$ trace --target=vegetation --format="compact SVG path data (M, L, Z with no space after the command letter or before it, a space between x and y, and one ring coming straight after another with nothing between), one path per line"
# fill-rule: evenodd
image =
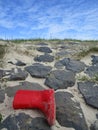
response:
M95 47L91 47L87 50L82 50L77 56L80 60L83 56L84 57L90 53L98 53L98 47L96 45Z
M96 75L95 73L94 80L97 81L98 81L98 72Z
M30 42L37 41L42 41L40 42L45 41L43 42L48 41L46 42L51 41L58 41L63 42L61 41L68 42L66 41L71 42L81 42L90 43L94 43L98 42L98 40L82 40L76 39L72 39L68 38L70 39L64 38L65 39L52 38L48 39L42 38L32 38L28 39L7 39L3 40L5 39L0 39L0 41L4 41L9 42L10 41L11 42L18 43L32 41Z
M77 76L77 79L80 81L90 81L98 83L98 73L96 73L93 77L89 77L85 75L81 76L82 75Z
M98 52L98 47L93 47L88 50L90 52Z
M2 117L1 112L0 114L0 123L2 119Z
M6 49L6 46L4 45L0 45L0 59L2 59L4 57Z
M0 67L3 67L3 61L4 63L3 59L5 55L7 48L7 46L5 45L0 45Z
M77 79L80 81L89 81L91 79L85 75L81 76L79 76L81 75L77 76Z

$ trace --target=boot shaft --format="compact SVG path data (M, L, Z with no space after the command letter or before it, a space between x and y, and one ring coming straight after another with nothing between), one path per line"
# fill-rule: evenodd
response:
M44 114L46 116L47 120L50 125L53 125L55 121L55 110L56 106L55 105L54 90L53 89L49 89L47 90L40 90L42 91L36 90L19 90L17 91L13 101L13 108L16 109L29 109L36 108L41 110Z

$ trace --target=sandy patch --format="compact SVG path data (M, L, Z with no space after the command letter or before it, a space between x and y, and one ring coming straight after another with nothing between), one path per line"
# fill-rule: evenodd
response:
M87 65L90 66L92 65L92 60L91 56L93 55L98 56L98 54L96 53L91 53L89 54L80 60L83 62Z
M4 58L5 62L4 69L9 70L16 67L17 66L8 63L8 61L11 61L16 62L16 59L20 60L24 62L28 65L31 65L36 62L33 59L35 56L44 54L44 53L37 51L35 45L21 44L23 45L19 45L10 47L10 51L9 49L7 54L6 54ZM71 99L78 102L79 102L84 114L84 116L86 120L88 126L90 126L96 119L96 113L98 113L98 110L91 107L86 104L84 100L77 87L77 84L74 85L76 86L70 87L66 89L57 90L56 92L60 91L69 92L75 97ZM3 116L3 120L8 116L11 114L13 114L17 115L21 112L23 112L29 115L33 118L38 117L43 117L44 115L40 111L32 109L33 110L27 109L21 110L14 110L12 106L13 98L11 98L6 95L5 94L5 98L4 103L0 104L0 114L1 112ZM45 79L39 78L32 78L29 74L25 81L33 82L36 83L40 84L43 88L48 89L48 88L45 84L44 86ZM88 66L92 64L91 60L91 55L98 55L93 53L91 54L90 54L81 59L82 63L83 62ZM75 130L72 128L61 127L59 123L58 124L57 120L55 125L51 127L52 129L53 130ZM11 87L18 85L20 81L7 81L6 84ZM48 65L54 67L54 65L56 60L55 58L54 62L50 63L43 63L44 65ZM57 50L52 49L53 53L53 54L55 57L58 50ZM84 72L82 72L81 75L84 75ZM25 68L23 67L19 67L23 69ZM49 45L50 47L53 45Z

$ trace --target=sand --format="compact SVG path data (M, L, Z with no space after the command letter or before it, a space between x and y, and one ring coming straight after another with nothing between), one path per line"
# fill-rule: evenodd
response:
M16 62L16 59L21 60L27 64L28 65L32 65L30 64L34 63L33 57L36 55L39 55L44 53L38 52L34 49L34 45L30 45L32 44L28 45L29 46L25 45L26 46L22 45L20 46L18 45L14 46L13 48L13 45L5 56L4 59L4 69L7 70L11 69L15 67L15 65L9 64L6 62L11 61ZM77 88L77 84L75 84L75 86L71 88L67 88L66 90L58 90L55 92L60 91L66 91L71 93L75 96L74 97L72 100L79 102L80 102L81 107L83 111L88 127L89 126L95 121L96 117L96 113L98 113L98 110L91 107L87 105L86 104L82 96ZM45 116L39 111L37 110L14 110L12 106L13 98L11 98L6 95L5 94L5 99L4 103L0 104L0 114L1 112L3 116L3 120L8 116L11 114L16 114L16 115L20 113L21 112L23 112L31 116L32 118L37 117L41 117ZM47 89L48 87L44 85L45 79L41 79L33 78L29 75L26 80L27 81L37 83L39 83L42 87ZM61 127L59 123L56 120L56 123L53 127L52 125L52 130L75 130L72 128ZM85 63L87 65L91 65L91 59L90 57L92 54L89 55L81 59L81 61ZM6 86L14 87L12 86L18 85L20 81L9 81L5 83L8 85ZM47 63L47 65L49 65L53 66L55 62L51 63ZM26 48L29 47L30 47L30 49L27 54L26 50L27 52ZM56 51L54 51L53 53L55 56Z

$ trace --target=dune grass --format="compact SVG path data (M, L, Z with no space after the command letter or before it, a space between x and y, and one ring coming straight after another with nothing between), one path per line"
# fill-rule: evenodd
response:
M94 46L90 47L88 48L90 49L84 50L83 50L79 53L77 54L77 58L81 59L82 58L89 54L90 53L98 53L98 47L97 46L93 47Z
M6 51L6 45L0 45L0 58L1 60L4 56Z
M77 79L80 81L84 81L82 82L87 81L89 81L98 83L98 73L96 73L93 77L89 77L85 75L81 75L83 76L79 75L78 74Z
M10 42L8 41L16 43L26 42L30 41L31 42L36 41L43 42L48 41L46 42L52 41L50 42L54 41L58 41L63 42L61 41L68 42L81 42L85 43L83 42L88 43L94 43L98 42L98 40L82 40L78 39L64 38L65 39L53 38L48 39L44 38L36 38L24 39L20 38L22 39L7 39L3 40L5 39L0 39L0 41L5 41Z

